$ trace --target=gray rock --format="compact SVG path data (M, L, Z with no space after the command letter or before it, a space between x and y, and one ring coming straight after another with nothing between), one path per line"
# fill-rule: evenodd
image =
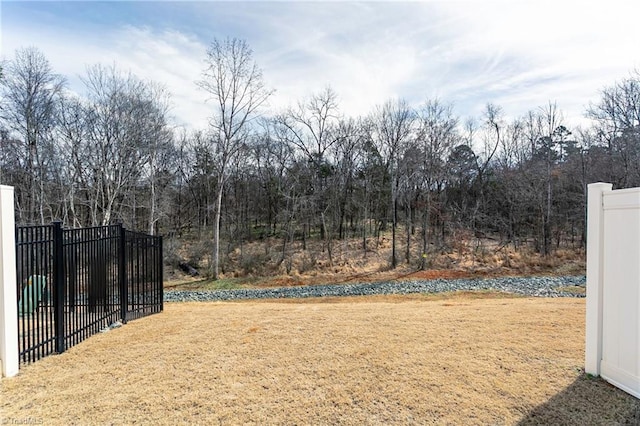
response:
M249 299L266 299L355 296L362 295L391 294L434 293L458 291L491 290L537 297L585 297L584 294L579 294L557 291L557 287L578 286L585 286L587 279L583 276L569 276L565 277L509 277L485 279L451 279L392 281L371 283L337 284L261 289L243 289L208 291L164 291L164 302L207 301L242 300Z

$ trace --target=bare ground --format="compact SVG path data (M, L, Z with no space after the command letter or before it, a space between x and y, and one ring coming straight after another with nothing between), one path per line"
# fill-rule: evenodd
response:
M201 275L206 277L210 272L212 246L208 240L180 243L176 240L167 240L168 264L175 265L166 269L167 287L207 289L224 287L265 287L389 280L394 279L418 279L548 275L585 275L585 251L577 247L563 247L555 250L552 256L545 257L534 251L530 244L519 245L518 249L495 238L475 238L471 233L458 231L448 239L449 245L431 245L427 254L422 253L420 238L412 237L409 261L405 257L405 236L399 238L397 245L399 265L394 269L390 268L392 247L390 231L386 231L378 238L367 238L367 249L363 250L362 238L349 238L342 240L333 240L329 252L326 242L317 238L309 239L304 246L297 240L288 244L283 255L281 240L274 237L243 243L240 247L235 241L224 245L221 274L224 282L215 285L203 284L202 279L194 279L184 275L176 265L179 260L189 260L190 264L199 268ZM418 271L423 255L428 270ZM404 235L404 230L399 230L398 235Z
M2 423L61 424L374 424L530 424L603 425L640 423L639 401L602 381L584 376L584 299L538 299L467 293L436 296L382 296L278 302L272 301L168 304L161 314L133 321L121 328L95 336L61 354L24 367L18 377L0 380Z

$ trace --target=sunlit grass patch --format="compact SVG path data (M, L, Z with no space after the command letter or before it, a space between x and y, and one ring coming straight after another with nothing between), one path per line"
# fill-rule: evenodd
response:
M573 294L586 294L586 287L584 286L565 286L563 287L558 287L554 289L558 291Z

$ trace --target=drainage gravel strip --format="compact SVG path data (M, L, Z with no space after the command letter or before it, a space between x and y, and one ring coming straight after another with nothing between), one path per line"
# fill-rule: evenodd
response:
M561 291L557 288L573 286L584 286L586 282L585 276L567 276L563 277L511 277L484 279L451 279L391 281L385 282L327 285L256 289L242 289L207 291L164 291L164 301L169 302L200 301L215 301L257 299L304 298L313 297L358 296L367 295L392 294L434 293L460 291L489 290L538 297L584 297L584 294L579 294Z

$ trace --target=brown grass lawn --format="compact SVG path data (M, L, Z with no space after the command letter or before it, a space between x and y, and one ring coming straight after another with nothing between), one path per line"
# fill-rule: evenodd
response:
M63 424L374 424L633 424L640 419L639 401L600 380L587 378L581 371L584 355L584 299L510 298L486 293L481 295L406 296L247 302L168 304L161 314L133 321L121 328L95 336L61 355L53 356L24 367L18 377L0 380L2 424Z

